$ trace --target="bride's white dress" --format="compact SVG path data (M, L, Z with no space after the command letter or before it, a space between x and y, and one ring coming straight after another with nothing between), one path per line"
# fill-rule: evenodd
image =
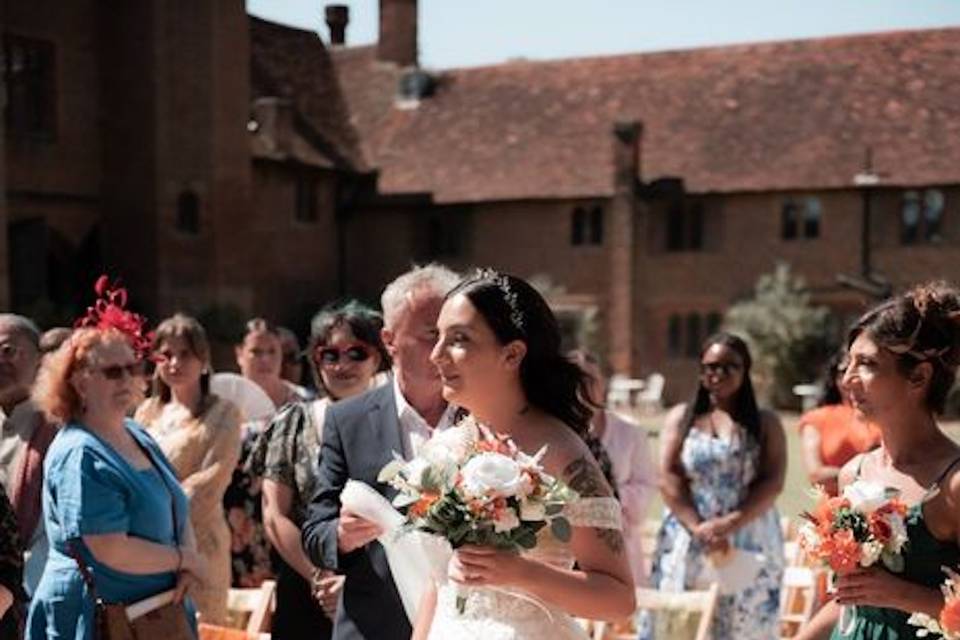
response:
M447 581L439 587L436 611L428 640L469 640L587 640L587 634L568 614L514 589L497 590L483 587L465 589ZM567 507L565 515L572 526L622 530L620 503L613 497L580 498ZM569 569L573 567L575 559L568 545L552 536L548 526L539 533L538 543L534 549L524 552L524 556L556 566ZM457 611L456 601L459 594L466 598L463 614Z

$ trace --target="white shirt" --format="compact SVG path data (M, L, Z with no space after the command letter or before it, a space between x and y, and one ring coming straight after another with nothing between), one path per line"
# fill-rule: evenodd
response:
M404 449L403 454L406 459L416 457L425 441L429 440L435 429L442 430L452 426L456 410L455 406L448 404L436 427L432 427L426 421L406 400L400 390L397 377L393 376L392 382L401 434L401 439Z

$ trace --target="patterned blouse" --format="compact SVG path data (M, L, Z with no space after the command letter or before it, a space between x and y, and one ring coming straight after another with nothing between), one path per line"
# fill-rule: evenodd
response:
M294 523L301 525L305 519L306 510L315 492L324 414L331 401L327 398L308 402L289 403L276 414L270 424L260 435L251 453L248 464L251 474L283 484L292 490L293 500L289 516Z
M13 594L14 601L9 610L5 613L0 621L0 640L13 640L19 637L19 629L23 619L23 608L25 597L22 586L23 578L23 551L20 545L16 518L12 507L4 490L0 486L0 584Z

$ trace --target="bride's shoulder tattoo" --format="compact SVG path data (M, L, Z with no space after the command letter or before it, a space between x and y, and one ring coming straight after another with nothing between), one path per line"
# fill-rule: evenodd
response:
M563 474L569 487L578 493L581 498L602 497L611 497L612 493L599 468L594 462L585 456L581 456L569 463L565 468ZM614 554L619 555L624 552L624 541L620 530L605 528L593 528L595 534Z
M575 459L564 468L564 475L568 485L578 493L580 497L602 497L612 495L605 481L599 468L584 455Z

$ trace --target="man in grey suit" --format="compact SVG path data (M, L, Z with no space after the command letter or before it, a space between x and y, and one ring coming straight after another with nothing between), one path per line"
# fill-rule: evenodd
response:
M408 640L412 632L381 545L374 540L381 532L378 526L341 507L339 496L348 479L363 481L391 500L395 493L390 486L376 482L379 471L391 460L395 451L410 458L434 429L449 426L454 411L442 398L439 374L428 358L437 338L436 322L444 296L459 280L453 272L436 264L409 270L385 288L381 301L384 314L383 341L393 360L393 376L389 383L356 397L331 405L326 412L316 492L303 527L303 544L313 564L346 575L332 637L336 640Z

